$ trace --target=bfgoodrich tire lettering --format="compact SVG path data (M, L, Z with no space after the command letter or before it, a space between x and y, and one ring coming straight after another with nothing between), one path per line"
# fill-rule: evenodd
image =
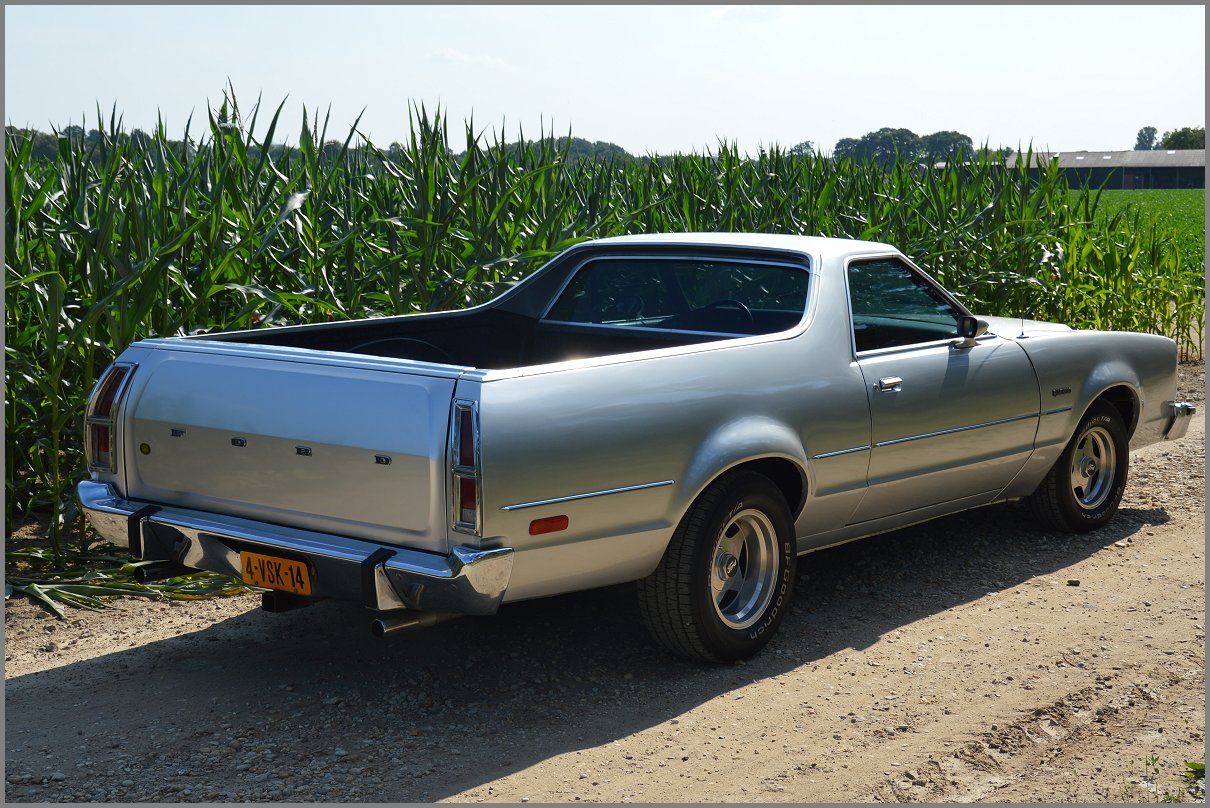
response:
M1111 519L1117 510L1124 492L1128 474L1129 452L1126 431L1117 409L1103 402L1096 402L1085 414L1067 447L1029 500L1034 515L1044 526L1067 532L1085 532L1101 527Z
M720 479L699 496L680 523L656 572L638 583L640 610L649 632L664 648L691 660L726 662L753 656L768 642L791 606L797 559L792 519L781 491L763 475L741 471Z

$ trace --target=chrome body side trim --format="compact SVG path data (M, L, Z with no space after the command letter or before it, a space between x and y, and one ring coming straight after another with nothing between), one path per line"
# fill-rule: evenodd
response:
M671 485L675 483L674 479L661 481L590 492L542 500L502 506L499 510L506 511L513 511L542 506L615 494L648 489Z
M868 450L872 447L869 444L860 446L834 451L817 454L811 456L811 460L824 459Z
M138 514L148 503L123 499L108 482L84 481L78 485L79 498L90 521L104 539L128 547L130 533L136 531L141 538L139 553L144 560L161 560L240 577L239 549L247 549L306 561L312 571L314 596L359 601L370 609L387 611L401 609L464 614L491 614L497 611L512 575L513 548L481 550L467 546L454 546L447 556L350 538L177 508L165 508L144 517Z
M1025 420L1039 417L1037 413L1030 413L1009 418L975 424L938 431L910 436L881 442L874 444L875 448L899 444L907 442L977 429Z
M1046 411L1042 413L1043 416L1047 416L1069 412L1074 408L1070 406L1066 406L1068 407L1063 407Z
M1185 436L1193 416L1196 412L1196 408L1192 403L1168 401L1164 404L1170 419L1163 433L1163 440L1179 439Z

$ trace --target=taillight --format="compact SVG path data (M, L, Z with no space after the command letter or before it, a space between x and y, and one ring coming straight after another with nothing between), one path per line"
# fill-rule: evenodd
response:
M89 470L111 474L117 470L118 427L115 417L136 365L115 363L105 372L92 391L86 411L85 427L86 431L85 447Z
M457 400L453 406L450 439L452 527L457 531L481 536L480 502L481 494L478 415L476 402Z

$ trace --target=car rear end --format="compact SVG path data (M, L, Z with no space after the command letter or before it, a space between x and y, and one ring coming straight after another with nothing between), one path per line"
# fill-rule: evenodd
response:
M475 402L457 398L458 367L293 349L153 339L131 347L105 373L92 392L86 416L86 442L91 478L79 484L80 501L98 533L146 561L142 575L151 579L199 568L237 576L249 584L280 592L278 603L328 597L357 601L372 609L456 613L494 613L512 574L511 548L480 549L478 536L477 413Z

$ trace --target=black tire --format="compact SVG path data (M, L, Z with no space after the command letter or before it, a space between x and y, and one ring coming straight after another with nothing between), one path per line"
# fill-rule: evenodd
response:
M1034 516L1043 526L1065 532L1083 533L1102 527L1114 516L1122 499L1128 475L1129 453L1126 429L1117 410L1104 401L1093 404L1080 422L1073 437L1045 478L1028 500Z
M743 470L726 476L708 487L692 505L677 528L655 573L637 583L641 618L654 639L673 653L693 661L728 662L753 656L769 641L791 606L797 558L792 518L782 493L767 477Z

